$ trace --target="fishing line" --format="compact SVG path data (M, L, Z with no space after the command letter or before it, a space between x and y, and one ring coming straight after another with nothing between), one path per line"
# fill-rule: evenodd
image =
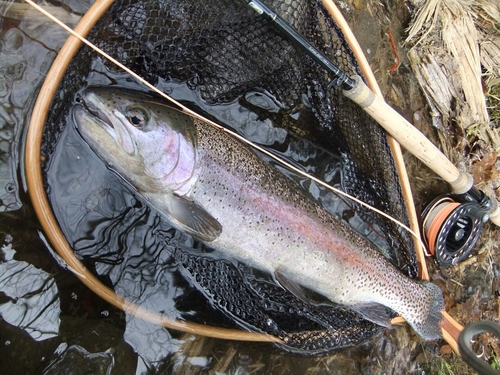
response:
M393 217L378 209L352 196L301 170L270 152L248 140L239 134L203 117L170 97L151 84L121 63L79 34L48 12L36 4L31 0L23 0L85 44L102 56L132 76L138 81L165 99L181 108L184 113L203 121L222 131L226 132L237 139L270 157L279 163L293 171L315 182L337 194L342 195L363 206L390 220L407 231L425 248L426 247L420 236L407 226Z

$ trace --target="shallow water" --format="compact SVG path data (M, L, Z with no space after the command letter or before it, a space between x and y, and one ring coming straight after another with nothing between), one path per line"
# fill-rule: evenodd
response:
M394 331L378 334L371 343L327 357L308 358L289 354L269 344L254 344L216 340L167 330L126 314L104 302L85 287L59 258L46 241L30 204L24 183L22 157L24 136L37 91L56 53L66 38L66 34L31 10L12 17L14 3L2 3L2 26L0 104L0 238L2 244L0 271L0 345L4 346L0 360L0 368L8 368L11 374L48 373L140 374L145 373L223 373L233 374L282 373L360 373L366 364L366 355L383 358L391 353L408 368L408 333L395 337ZM231 325L223 315L206 305L157 240L159 233L190 244L190 239L168 228L151 209L141 203L93 154L72 127L68 127L61 138L48 179L54 211L67 238L78 257L85 260L107 285L113 285L117 293L152 310L165 312L168 316L203 320L203 313L211 312L210 319ZM277 144L275 151L301 167L321 176L327 176L332 184L340 187L344 161L341 155L330 155L302 141L286 138L286 131L258 120L256 114L238 104L206 107L187 87L160 82L159 87L174 97L190 102L237 130L246 137L264 144ZM291 176L335 215L350 221L359 232L371 238L382 248L389 245L354 214L349 202L298 176ZM83 10L81 2L69 2L58 8L59 16L74 25ZM249 93L244 100L268 111L279 111L279 103L260 93ZM197 297L199 311L193 310L193 304L179 304L178 300L187 295Z

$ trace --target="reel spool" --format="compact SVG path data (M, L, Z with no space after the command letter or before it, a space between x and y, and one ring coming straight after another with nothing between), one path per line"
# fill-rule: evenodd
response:
M464 260L469 254L479 238L483 225L489 218L488 211L491 205L489 200L481 191L476 191L461 195L455 195L447 194L438 197L428 204L422 214L422 229L424 241L428 247L430 254L435 256L438 263L442 266L447 266L454 265Z

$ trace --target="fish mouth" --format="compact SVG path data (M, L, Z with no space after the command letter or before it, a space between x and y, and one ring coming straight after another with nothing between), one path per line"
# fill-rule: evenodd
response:
M100 96L91 90L86 90L77 100L78 104L74 106L73 110L76 126L82 135L89 132L92 127L96 132L99 127L103 131L116 142L119 142L118 131L116 127L115 121L113 121L114 114L109 112L109 110Z
M98 96L94 93L92 91L88 91L83 94L79 99L79 104L83 106L88 113L93 116L100 120L103 124L101 125L106 125L111 128L114 129L113 123L108 115L105 110L103 110L104 107L102 102Z
M130 128L125 124L125 119L120 110L116 106L118 105L114 99L102 94L98 91L88 89L83 94L79 102L73 109L73 116L78 130L88 144L98 142L107 144L107 147L115 148L118 147L129 155L134 155L137 150L135 140Z

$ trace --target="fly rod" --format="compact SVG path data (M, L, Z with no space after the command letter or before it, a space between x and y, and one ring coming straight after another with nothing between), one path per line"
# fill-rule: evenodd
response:
M471 201L476 200L486 212L490 210L489 215L485 216L486 221L488 217L493 222L500 227L500 209L496 203L496 199L491 200L473 186L473 177L468 173L459 171L457 167L432 143L416 128L370 89L359 76L349 77L346 72L338 67L293 28L273 11L259 0L248 0L248 5L265 18L269 20L288 40L305 53L329 73L333 78L329 85L341 86L343 95L356 103L406 149L421 161L434 172L450 184L453 193L460 195L469 195Z

